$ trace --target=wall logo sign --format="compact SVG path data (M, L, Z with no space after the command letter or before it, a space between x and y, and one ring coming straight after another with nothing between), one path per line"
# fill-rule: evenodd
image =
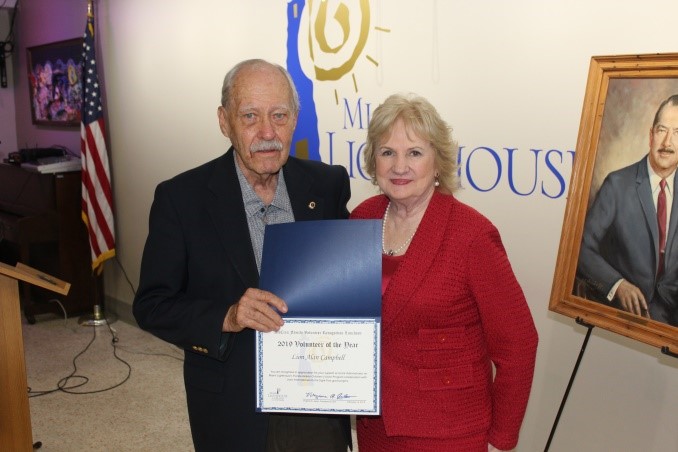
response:
M287 67L297 87L302 107L293 140L291 154L299 158L324 161L331 164L340 164L346 167L351 179L369 181L362 168L362 153L371 112L377 103L359 94L361 79L374 79L374 70L380 66L378 60L367 51L373 40L385 35L391 31L375 23L369 0L289 0L287 7ZM460 146L459 159L459 174L464 187L479 192L506 190L517 196L540 196L552 199L562 198L566 193L574 157L573 150L543 149L520 149L512 147ZM319 121L318 111L323 111L323 122Z
M316 100L314 96L314 82L336 82L343 79L351 79L355 92L358 91L357 80L354 69L359 59L366 59L376 65L376 61L365 53L365 48L370 32L370 22L371 18L369 0L364 0L331 2L314 0L293 0L288 3L287 12L288 25L287 42L287 68L295 82L298 90L302 106L297 128L294 136L292 154L298 157L316 160L321 160L319 153L320 145ZM336 87L334 91L335 104L339 105L343 97ZM306 17L302 24L302 16L305 12ZM362 124L366 127L367 121Z

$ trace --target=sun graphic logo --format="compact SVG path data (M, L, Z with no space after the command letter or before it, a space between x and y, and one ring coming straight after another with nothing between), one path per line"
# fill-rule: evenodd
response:
M304 159L321 160L317 109L318 103L339 105L342 92L359 93L359 84L355 72L357 65L367 62L376 68L379 62L366 53L366 45L370 36L370 31L390 31L380 27L371 28L372 17L369 0L293 0L288 2L287 17L288 21L287 40L287 68L291 75L299 92L302 107L293 140L291 154ZM333 98L323 95L320 99L314 92L314 82L319 84L332 83Z

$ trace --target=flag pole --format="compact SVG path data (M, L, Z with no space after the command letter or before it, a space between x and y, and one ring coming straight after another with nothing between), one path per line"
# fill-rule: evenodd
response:
M105 312L102 298L104 297L103 288L103 262L100 266L99 271L94 271L91 276L94 280L94 298L93 313L82 315L79 319L78 323L82 326L103 326L112 324L117 321L117 316L114 314Z
M78 322L82 326L98 326L109 325L117 321L117 317L113 314L104 314L103 308L101 304L95 304L93 307L93 313L84 315L80 317Z
M103 262L115 255L115 243L112 213L113 209L107 154L105 142L105 132L99 90L98 78L94 61L94 21L93 0L88 0L87 21L83 48L85 56L82 61L84 74L86 65L90 76L82 80L84 97L81 130L81 159L83 163L82 174L83 220L87 227L92 255L92 277L95 283L93 313L80 317L79 324L85 326L98 326L111 324L117 320L116 316L110 314L106 316L103 309ZM97 194L101 194L106 201L103 206L97 204ZM107 213L101 223L96 214L103 209ZM104 180L94 180L97 173L105 173ZM97 241L103 236L103 244ZM99 158L93 158L96 153Z

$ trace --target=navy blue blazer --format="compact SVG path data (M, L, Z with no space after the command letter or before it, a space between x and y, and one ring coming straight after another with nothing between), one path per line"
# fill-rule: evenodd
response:
M235 303L248 288L258 286L259 277L251 242L240 188L235 169L234 151L232 147L225 155L157 185L150 213L149 232L143 254L139 288L133 304L134 315L140 327L185 350L184 377L192 434L199 450L237 450L264 451L269 415L255 412L255 336L253 330L246 329L238 333L222 333L222 323L231 304ZM346 206L350 196L349 178L345 168L290 157L282 169L296 221L348 218ZM349 418L345 415L342 420L349 445L351 440Z
M678 241L676 237L678 217L678 197L676 193L676 177L674 181L672 209L667 236L664 273L657 279L658 257L658 228L655 207L652 196L647 165L647 155L638 162L609 174L605 179L592 205L587 213L579 259L578 272L587 284L599 293L599 301L603 301L615 282L622 278L637 286L650 304L650 315L657 308L669 317L657 319L677 326L678 286Z

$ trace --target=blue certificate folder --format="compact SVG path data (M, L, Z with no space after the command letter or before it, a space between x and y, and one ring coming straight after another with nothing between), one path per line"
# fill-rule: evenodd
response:
M288 304L288 317L355 318L381 318L381 248L382 220L324 220L319 221L304 221L266 226L259 287L275 294Z
M284 326L277 332L256 332L256 410L266 412L380 415L381 237L381 220L323 220L270 225L266 226L259 286L281 297L288 305Z

